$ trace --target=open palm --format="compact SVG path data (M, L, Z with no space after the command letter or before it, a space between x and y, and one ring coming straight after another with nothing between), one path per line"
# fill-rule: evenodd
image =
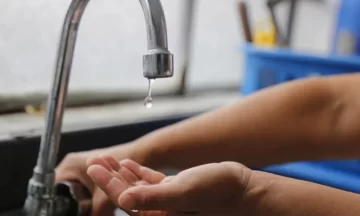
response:
M246 196L246 191L252 191L250 181L253 172L248 168L240 164L233 162L212 163L194 167L183 171L177 175L172 177L166 177L161 173L142 166L131 160L124 160L119 163L110 157L99 157L92 159L89 163L88 174L93 180L109 197L118 206L131 216L182 216L186 215L207 216L213 216L226 215L231 216L248 215L247 207L246 203L251 201L251 196ZM131 211L135 209L140 211Z
M142 166L130 160L124 160L119 163L113 158L109 156L97 156L90 158L87 162L88 168L87 172L94 182L96 184L107 194L112 201L116 204L118 203L118 199L123 192L129 188L135 186L142 185L157 184L166 179L164 174L152 170ZM130 216L159 216L168 215L167 212L157 211L139 211L126 209L119 207Z

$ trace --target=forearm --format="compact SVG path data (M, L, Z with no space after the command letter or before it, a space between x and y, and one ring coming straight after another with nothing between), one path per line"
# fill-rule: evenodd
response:
M360 195L344 191L313 183L287 178L265 173L256 172L253 181L263 185L258 187L255 186L247 192L256 199L252 200L249 196L248 208L250 205L249 211L249 215L256 216L328 216L355 216L360 215L360 207L358 204L360 201ZM258 175L259 180L256 180L256 175ZM266 185L266 191L262 186ZM260 190L264 193L259 193Z
M348 158L360 153L359 147L347 146L349 144L359 140L346 132L349 127L354 127L350 122L343 125L343 117L346 104L341 100L342 96L336 90L349 78L334 78L299 81L265 90L243 99L236 103L153 132L135 141L133 145L139 162L154 168L186 168L205 163L225 161L236 161L251 167L255 167L278 163L303 160L331 159L336 158Z

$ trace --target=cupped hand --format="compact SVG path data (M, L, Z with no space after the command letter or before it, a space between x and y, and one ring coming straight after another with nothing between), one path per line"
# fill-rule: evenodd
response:
M94 158L94 157L102 154L106 154L107 149L101 149L97 150L93 150L84 152L71 153L66 156L56 168L56 182L67 181L76 181L82 184L91 192L92 196L92 209L91 216L114 216L114 211L117 207L101 189L97 186L94 183L91 179L87 174L87 170L88 166L86 162L90 158ZM123 145L121 152L124 154L123 158L128 158L131 154L131 149L126 146L128 145ZM100 163L104 165L109 162L106 157L101 159L97 158L96 160L90 159L88 163Z
M141 166L134 162L130 160L124 160L121 164L113 158L109 156L98 156L90 158L87 162L88 167L87 173L93 180L107 195L115 206L117 203L117 199L123 192L132 187L143 185L157 184L161 182L165 177L162 173L151 170ZM122 206L117 206L130 215L138 215L141 213L135 212L128 208L122 208Z
M233 216L245 215L246 211L246 202L245 197L252 174L251 170L237 163L228 162L208 164L192 168L184 171L175 176L165 178L163 174L142 166L130 160L125 160L120 162L121 169L127 170L124 172L116 172L109 167L98 164L89 166L88 173L93 180L110 198L117 205L121 208L127 210L129 215L153 216L172 215L177 216L190 215L218 216L222 215ZM125 187L122 180L127 175L135 175L141 182L145 181L148 183L136 183L129 186ZM129 211L132 209L139 212Z

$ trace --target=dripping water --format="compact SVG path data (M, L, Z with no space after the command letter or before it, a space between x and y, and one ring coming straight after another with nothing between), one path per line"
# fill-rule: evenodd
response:
M147 79L149 80L148 95L145 99L144 102L145 107L147 108L151 108L153 104L153 101L151 96L152 86L152 85L154 81L154 79Z

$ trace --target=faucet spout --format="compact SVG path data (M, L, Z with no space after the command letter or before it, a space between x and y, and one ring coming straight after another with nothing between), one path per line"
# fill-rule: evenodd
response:
M89 0L72 0L66 15L64 22L57 54L57 62L51 91L48 100L45 130L42 136L37 163L34 169L32 178L29 180L28 193L24 208L29 215L44 216L54 215L54 211L55 189L54 184L55 174L54 169L55 169L60 142L61 131L63 115L66 99L69 80L77 34L81 18ZM139 0L143 10L145 18L147 31L147 51L143 56L143 76L149 79L164 78L173 76L173 55L169 52L168 47L166 21L160 0Z

